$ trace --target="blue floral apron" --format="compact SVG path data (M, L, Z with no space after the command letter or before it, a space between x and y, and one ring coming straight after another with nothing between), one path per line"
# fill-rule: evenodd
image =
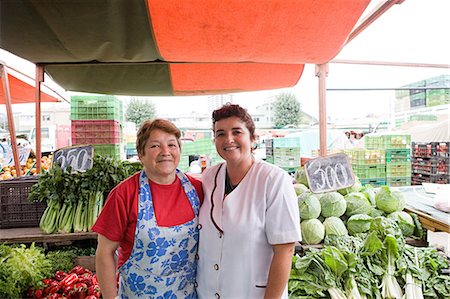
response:
M140 298L173 299L179 298L190 299L196 299L197 295L194 287L197 263L196 259L198 238L199 237L198 228L199 199L195 189L185 175L177 169L176 173L191 204L195 215L194 219L184 224L170 227L158 227L155 216L148 178L144 170L140 174L139 206L134 245L129 259L119 268L119 289L118 294L120 298Z

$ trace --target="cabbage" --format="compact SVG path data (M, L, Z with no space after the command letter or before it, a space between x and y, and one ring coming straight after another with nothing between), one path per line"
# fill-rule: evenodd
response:
M346 201L342 195L337 192L329 192L324 194L320 197L321 209L321 213L325 218L335 216L335 217L339 217L341 216L345 213L346 209Z
M354 184L350 187L345 188L341 189L338 190L339 193L343 195L345 195L354 192L358 192L362 189L362 185L358 177L356 176L354 176L354 180L355 180Z
M371 210L368 215L372 217L384 216L385 212L384 214L384 211L383 211L375 208Z
M406 203L406 200L404 196L400 191L391 189L387 186L382 186L378 191L375 197L376 203L376 207L381 210L387 213L391 213L397 211L402 211Z
M387 218L394 220L398 225L402 232L402 233L405 237L413 235L415 227L414 221L412 217L406 212L402 211L397 211L387 215Z
M325 233L324 225L317 219L308 219L310 220L305 220L301 222L301 228L302 238L305 243L310 245L314 244L318 244L324 239Z
M299 207L301 220L306 220L315 218L319 217L319 216L321 212L321 205L319 200L315 194L308 192L302 194L298 197L299 201Z
M297 196L300 195L305 192L309 192L309 191L308 187L303 184L297 184L299 183L295 184L294 183L294 188L297 195Z
M356 215L352 215L347 221L347 224L346 224L348 231L350 235L355 235L358 233L363 233L369 230L371 225L372 217L369 216L365 214L354 214Z
M323 225L325 228L325 232L326 236L331 235L344 236L349 234L345 225L341 219L337 217L327 217L323 223Z
M347 203L346 213L344 213L348 216L350 216L358 214L368 214L372 209L371 203L370 203L369 199L366 198L364 194L358 192L354 192L348 194L344 197Z
M359 191L363 194L368 198L372 206L374 207L376 206L375 195L375 191L372 185L368 184L370 185L366 185Z
M304 168L302 167L298 169L297 170L295 173L295 181L300 184L302 184L308 187L309 187L308 180L307 182L306 172Z

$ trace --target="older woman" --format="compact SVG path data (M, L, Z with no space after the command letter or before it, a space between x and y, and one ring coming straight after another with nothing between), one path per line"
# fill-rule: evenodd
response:
M124 181L111 191L104 207L92 229L98 233L98 244L96 258L96 270L104 299L119 297L124 298L197 298L194 286L196 271L196 259L198 236L198 213L200 204L203 198L201 183L197 180L184 174L177 169L180 158L181 143L180 138L181 134L179 129L169 121L161 119L144 122L137 134L137 146L138 155L144 169ZM117 249L119 253L117 265L119 274L119 287L117 291L115 253Z
M202 181L205 201L201 209L199 219L200 227L199 260L197 278L198 286L197 291L199 298L287 298L287 283L290 271L295 242L301 240L299 212L297 204L297 199L290 175L278 167L254 158L252 152L255 139L255 126L251 117L246 110L238 105L228 104L213 112L213 127L216 150L226 162L206 169L202 176Z

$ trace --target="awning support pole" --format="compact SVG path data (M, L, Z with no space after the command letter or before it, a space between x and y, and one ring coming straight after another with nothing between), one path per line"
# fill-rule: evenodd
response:
M44 80L44 66L40 64L36 65L35 87L36 95L35 93L36 107L36 126L35 130L36 134L36 172L37 174L41 173L41 161L42 157L41 148L41 84Z
M327 155L327 144L326 142L327 138L326 133L327 135L327 128L326 97L326 78L328 74L328 63L316 65L315 70L316 75L319 80L319 126L320 144L319 155L323 157Z
M5 98L6 108L10 135L12 150L16 172L16 176L19 177L21 176L21 170L17 144L15 128L13 115L12 108L12 103L10 95L9 83L7 70L4 66L0 64L0 75L3 81L3 86Z

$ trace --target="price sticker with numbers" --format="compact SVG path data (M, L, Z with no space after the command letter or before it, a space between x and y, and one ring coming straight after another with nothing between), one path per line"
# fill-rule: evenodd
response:
M304 166L310 190L314 193L329 192L353 186L355 179L347 154L333 154L328 156L315 158L308 161Z
M64 171L70 166L73 172L83 172L87 170L92 168L93 164L93 158L94 150L92 145L76 145L62 148L55 151L53 157L53 162L56 162Z

